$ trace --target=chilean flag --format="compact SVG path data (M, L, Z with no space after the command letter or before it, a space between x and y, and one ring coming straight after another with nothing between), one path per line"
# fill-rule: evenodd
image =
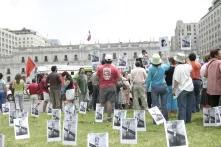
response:
M87 39L87 41L90 41L91 39L90 29L89 31L88 34L89 32Z
M35 64L29 56L28 59L26 63L26 76L29 77L31 73L36 66Z

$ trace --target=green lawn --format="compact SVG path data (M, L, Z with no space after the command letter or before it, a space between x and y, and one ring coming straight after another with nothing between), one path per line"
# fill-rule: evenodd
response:
M163 125L157 126L152 124L152 120L148 112L147 114L147 132L138 132L138 145L120 145L119 132L120 131L112 129L112 123L105 122L103 123L94 123L94 112L90 112L85 115L79 114L78 133L77 142L77 146L82 147L86 147L87 139L87 135L89 132L93 132L97 133L102 132L109 132L109 146L112 147L165 147L166 145L165 133ZM51 118L44 113L38 118L29 117L30 131L30 139L20 140L15 141L14 133L14 129L8 126L8 116L0 115L0 133L5 134L6 138L6 147L58 147L63 146L61 142L51 143L47 143L46 132L46 122ZM202 120L202 113L194 113L193 116L192 123L186 125L188 141L190 147L221 147L221 127L203 127ZM130 110L127 115L127 117L132 117L132 111ZM170 115L170 119L176 119L175 115Z

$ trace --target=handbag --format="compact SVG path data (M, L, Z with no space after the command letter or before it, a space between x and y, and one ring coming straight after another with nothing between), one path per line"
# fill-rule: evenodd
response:
M75 89L68 89L70 90L66 90L65 96L66 94L66 100L74 100L75 98Z

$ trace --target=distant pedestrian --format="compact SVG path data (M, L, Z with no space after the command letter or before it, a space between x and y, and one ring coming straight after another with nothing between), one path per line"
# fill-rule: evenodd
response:
M47 78L47 74L41 74L39 77L39 81L38 85L39 89L39 94L43 96L44 103L43 104L43 112L46 112L46 109L47 105L50 101L50 99L48 87L46 80Z
M49 74L46 80L49 85L50 89L50 100L52 104L52 108L55 109L61 109L61 80L60 76L57 72L57 68L56 66L52 66L51 69L52 72Z
M7 92L6 84L4 80L3 79L3 75L4 74L0 73L0 109L2 112L2 104L4 104L6 100Z
M24 81L21 76L21 74L17 74L15 77L15 81L14 79L12 87L14 90L14 94L15 102L16 110L20 110L22 112L24 108L24 95L25 85Z
M80 95L79 99L80 101L89 102L88 83L88 79L86 73L85 75L85 71L84 68L80 68L78 74L75 76L77 76L76 80L79 88Z
M38 88L38 84L37 84L35 79L32 79L32 83L28 85L28 87L26 89L27 93L30 95L31 103L32 105L36 103L38 101L39 97L38 93L39 89Z

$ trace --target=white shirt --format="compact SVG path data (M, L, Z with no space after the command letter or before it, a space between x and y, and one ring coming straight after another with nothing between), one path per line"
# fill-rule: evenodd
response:
M181 92L185 90L186 91L193 91L194 87L193 88L193 83L190 75L192 68L193 67L189 64L180 64L176 66L175 69L173 77L173 87L175 91L175 95L178 96ZM178 86L176 87L174 87L175 80L178 84Z
M131 82L134 83L144 84L147 76L146 71L145 69L140 67L137 67L131 71Z
M207 88L207 78L203 75L205 75L206 68L208 63L207 63L203 64L203 65L200 70L200 74L203 84L203 88Z

